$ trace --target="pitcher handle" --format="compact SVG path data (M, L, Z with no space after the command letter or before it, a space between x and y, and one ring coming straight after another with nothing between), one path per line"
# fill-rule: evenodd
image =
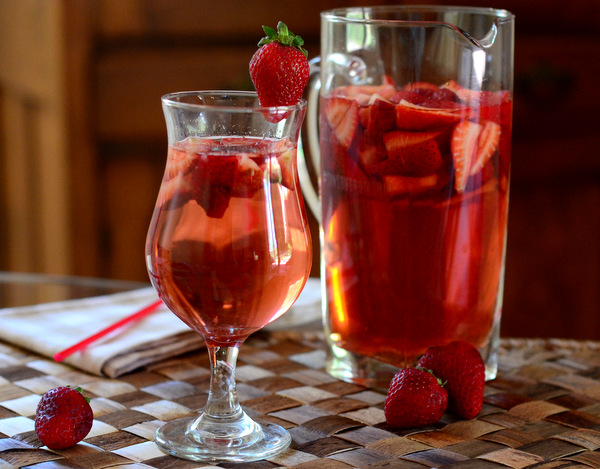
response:
M310 151L312 167L318 171L320 167L320 152L319 141L318 118L319 95L321 83L319 75L320 71L320 57L315 57L309 62L310 66L310 77L307 98L308 104L307 108L306 125L308 146ZM299 142L298 153L298 171L301 190L308 205L316 220L321 223L321 206L318 193L313 184L306 160L302 141L302 137Z

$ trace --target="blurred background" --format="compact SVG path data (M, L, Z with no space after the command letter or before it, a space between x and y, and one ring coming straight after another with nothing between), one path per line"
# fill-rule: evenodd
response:
M337 7L398 3L373 0L285 2L269 0L0 0L0 270L65 274L147 281L144 259L144 240L166 159L166 135L159 99L166 92L194 89L252 88L247 66L265 24L275 26L280 19L305 39L311 58L319 54L319 11ZM512 180L502 336L600 339L600 64L600 2L596 0L489 0L459 2L464 5L504 8L516 13L515 95ZM313 275L319 275L317 250ZM311 219L315 242L317 224Z

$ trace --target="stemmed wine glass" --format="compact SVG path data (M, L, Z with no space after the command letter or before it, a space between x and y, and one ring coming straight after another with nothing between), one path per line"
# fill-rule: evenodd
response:
M291 440L287 431L278 425L254 422L241 408L236 394L235 369L239 348L247 337L283 314L298 297L309 275L312 256L306 214L300 192L296 167L297 142L306 107L304 99L294 106L261 108L255 93L229 91L174 92L162 98L169 143L166 167L146 241L147 267L152 284L171 311L205 339L210 359L211 379L208 402L200 415L166 423L156 432L155 441L162 450L175 456L195 460L250 461L269 457L287 448Z

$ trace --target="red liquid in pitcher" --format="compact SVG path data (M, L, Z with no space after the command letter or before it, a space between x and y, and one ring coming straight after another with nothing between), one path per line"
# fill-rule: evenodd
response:
M461 338L479 347L485 346L500 310L507 214L512 102L508 92L481 92L469 90L452 83L437 86L427 83L413 83L399 90L389 83L379 86L349 86L336 89L321 102L322 194L325 271L329 315L328 332L332 343L349 351L401 366L412 363L430 346Z
M310 237L303 229L304 209L293 192L297 190L295 176L296 149L287 142L258 140L250 146L247 139L227 138L210 140L187 140L169 150L167 166L148 238L147 253L151 280L166 305L189 326L200 333L206 340L218 345L230 345L238 343L285 312L300 294L310 271L311 255Z

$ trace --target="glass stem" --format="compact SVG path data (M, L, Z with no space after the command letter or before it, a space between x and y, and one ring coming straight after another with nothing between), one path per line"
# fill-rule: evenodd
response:
M208 345L208 349L211 365L211 377L209 394L207 402L204 409L204 413L214 418L221 419L236 419L242 414L242 410L238 400L235 378L235 371L236 363L239 352L239 347L225 347Z

